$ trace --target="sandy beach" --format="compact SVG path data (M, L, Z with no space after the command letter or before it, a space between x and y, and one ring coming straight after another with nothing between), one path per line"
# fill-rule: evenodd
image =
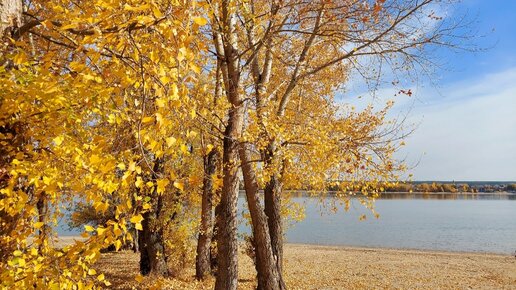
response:
M477 253L464 253L406 250L366 248L338 247L292 244L285 246L285 281L289 289L516 289L516 257L509 255L504 255ZM107 277L116 289L147 288L158 280L147 276L140 285L134 278L138 270L138 254L124 251L104 254L98 264L99 270L105 271ZM201 283L194 280L194 265L179 276L161 281L159 288L166 289L213 289L214 278ZM239 259L239 289L251 289L255 287L255 273L252 260L241 252Z

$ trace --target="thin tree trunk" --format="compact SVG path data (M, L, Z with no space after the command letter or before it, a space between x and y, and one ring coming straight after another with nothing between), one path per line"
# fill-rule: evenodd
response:
M255 247L256 263L256 267L258 275L258 289L285 289L273 252L270 239L269 230L267 222L267 218L260 203L258 192L258 186L255 173L252 167L250 155L242 143L239 151L242 164L242 170L244 178L245 190L252 222L253 235L253 239Z
M132 249L134 253L140 252L139 251L139 231L136 229L134 229L134 233Z
M169 275L169 271L166 259L162 227L160 219L160 215L163 204L163 200L161 195L156 194L156 189L153 193L153 198L155 201L153 208L147 212L143 214L142 229L143 229L139 235L140 259L140 273L143 275L153 274L159 276L165 276ZM163 160L159 157L155 162L153 170L154 172L152 177L154 181L158 178L157 174L163 173Z
M38 213L38 222L40 222L44 225L39 229L38 234L39 243L38 248L38 252L41 254L43 250L44 241L46 240L47 232L46 218L47 212L47 204L45 196L45 192L41 192L41 193L38 197L38 199L36 205Z
M220 216L220 203L218 203L215 207L215 222L214 222L212 234L213 234L212 239L212 247L210 248L211 252L211 265L212 275L216 275L218 268L218 250L217 241L219 240L218 235L219 229L220 227L218 221L221 219L217 218Z
M270 179L266 184L264 190L264 208L267 219L273 252L279 273L283 273L283 234L281 210L281 200L282 184L277 172L270 175ZM265 152L262 152L265 162L265 166L272 166L275 148L273 139ZM285 281L281 281L283 286Z
M211 247L213 224L213 206L212 202L213 194L213 175L216 171L216 161L217 151L213 149L204 158L204 167L203 190L201 210L201 219L200 230L197 247L196 266L196 278L202 280L211 274Z
M281 185L276 174L274 174L264 188L264 201L265 213L267 217L273 252L276 258L278 270L282 274L283 258L283 234L281 210Z

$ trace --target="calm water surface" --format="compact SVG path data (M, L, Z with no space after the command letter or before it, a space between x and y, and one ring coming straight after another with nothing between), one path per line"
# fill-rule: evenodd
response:
M305 219L288 227L286 234L287 242L297 243L370 247L403 248L454 251L483 252L510 254L516 252L516 195L455 195L389 194L376 201L376 210L381 216L377 219L355 199L348 212L340 210L336 213L331 213L320 205L319 199L301 196L292 198L292 200L305 205ZM82 231L77 229L70 230L63 219L59 222L58 231L60 235L78 235ZM247 207L244 197L239 197L239 213L246 211ZM239 226L240 233L249 233L249 227L243 221ZM358 221L361 214L369 214L365 221ZM331 198L325 200L331 203Z
M356 199L348 212L341 210L332 215L322 207L316 198L304 197L293 198L293 201L306 205L306 219L289 227L286 234L288 243L297 243L375 247L401 248L455 251L484 252L511 254L516 250L516 196L493 195L471 196L458 195L452 196L406 194L388 195L376 201L376 210L380 215L379 219L374 218ZM360 215L369 213L368 218L359 222ZM239 229L245 232L249 230L245 225L240 225ZM242 197L239 204L241 210L245 205Z

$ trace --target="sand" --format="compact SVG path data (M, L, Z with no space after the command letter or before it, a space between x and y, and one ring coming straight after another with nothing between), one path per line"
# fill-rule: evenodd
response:
M516 257L508 255L473 253L462 253L366 248L335 247L293 244L287 244L285 248L285 269L284 278L289 289L516 289ZM108 279L113 283L112 288L125 289L135 288L139 289L146 288L159 281L158 287L164 289L213 289L214 278L201 282L194 281L194 268L188 268L178 277L160 281L152 277L146 277L142 283L136 282L134 278L138 269L138 254L125 251L104 254L98 264L99 270L104 270ZM252 289L256 286L254 268L251 259L244 254L240 254L239 273L239 289Z

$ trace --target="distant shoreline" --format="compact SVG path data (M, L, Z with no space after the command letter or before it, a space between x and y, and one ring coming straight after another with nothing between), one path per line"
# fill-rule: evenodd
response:
M380 194L413 194L434 195L442 194L457 195L516 195L516 193L514 192L501 191L499 192L479 192L475 193L469 192L421 192L417 191L419 192L381 192Z
M404 195L436 195L459 196L516 196L516 192L503 191L487 192L448 192L450 191L442 192L429 192L415 191L411 192L403 191L386 191L377 193L380 195L393 195L397 194ZM311 193L317 194L321 191L305 190L285 190L282 192L289 194L293 194L294 197L311 197ZM328 190L324 192L325 194L334 195L340 191ZM359 192L354 192L354 195L350 196L364 196ZM240 190L240 195L244 197L244 190ZM264 192L261 189L260 192Z

